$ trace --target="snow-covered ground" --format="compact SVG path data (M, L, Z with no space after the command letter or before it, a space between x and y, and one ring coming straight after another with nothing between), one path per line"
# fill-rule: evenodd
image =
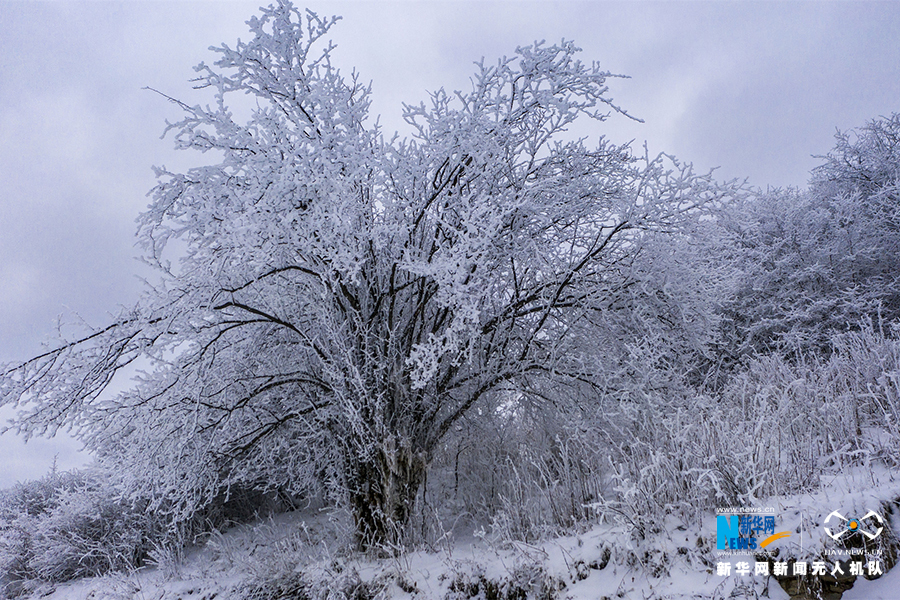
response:
M568 600L598 600L602 598L682 599L737 598L735 588L748 584L757 594L745 596L755 598L765 590L770 600L787 600L790 596L772 579L766 580L752 577L745 582L732 578L719 577L710 572L687 565L678 565L666 577L652 578L645 570L614 565L602 570L587 569L585 578L579 580L573 558L583 553L572 547L572 539L566 539L523 553L531 559L544 560L549 574L557 574L566 584L557 597ZM237 592L243 575L221 571L197 556L186 561L178 576L168 577L153 567L130 574L119 574L67 584L42 597L47 600L239 600L242 596ZM515 551L497 552L485 546L473 545L465 548L458 548L451 554L443 551L436 553L419 552L394 561L354 561L351 565L364 580L389 577L401 569L407 583L413 583L415 592L404 591L396 582L387 582L381 597L398 599L443 599L450 594L450 584L463 573L470 575L468 581L476 581L478 573L509 580L512 566L523 563L523 554ZM897 600L900 587L900 569L895 569L875 581L860 579L842 600ZM588 550L600 534L594 531L580 538Z
M716 514L710 514L694 523L668 516L662 529L639 540L625 524L600 524L580 533L533 544L498 540L481 530L442 540L429 549L410 552L394 558L373 558L340 550L347 547L346 529L335 516L321 509L289 513L207 536L179 557L156 553L157 565L126 573L79 581L40 591L34 596L54 600L245 600L254 583L287 580L296 575L325 593L330 586L346 590L349 581L365 583L369 594L358 598L459 600L465 598L509 598L514 588L528 593L528 597L574 600L624 599L713 599L766 597L775 600L790 598L774 578L752 574L717 574L717 563L755 562L753 555L725 556L716 549ZM900 484L891 470L855 469L823 481L823 488L815 493L768 499L757 504L774 509L777 530L792 534L778 541L778 560L826 560L844 550L825 533L826 520L832 511L861 516L872 509L885 515L883 539L897 539L896 518L890 519L900 493ZM842 600L900 599L900 569L892 569L876 580L858 578ZM313 598L345 598L341 595L319 595Z
M616 548L614 542L628 537L624 528L598 526L581 535L569 536L538 544L498 544L485 537L461 540L432 552L418 551L393 559L321 558L307 570L318 570L323 578L355 571L361 580L383 582L381 598L409 599L469 598L463 590L474 590L480 581L482 591L487 581L517 585L534 593L553 587L561 599L596 600L603 598L727 598L737 582L716 575L708 568L677 557L676 541L671 539L672 561L666 574L653 577L653 565L623 564L628 543ZM66 584L41 597L48 600L239 600L240 584L265 569L256 555L261 549L260 543L291 546L310 515L297 514L253 526L242 526L216 537L204 547L191 551L180 566L167 573L158 567ZM789 598L773 580L768 586L770 599ZM615 548L607 560L603 561L605 548ZM759 580L756 587L761 590L767 585Z

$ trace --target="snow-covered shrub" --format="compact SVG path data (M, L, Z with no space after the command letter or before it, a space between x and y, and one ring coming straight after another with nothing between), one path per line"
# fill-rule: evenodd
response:
M161 523L154 515L145 513L141 507L122 501L104 473L96 471L76 471L63 473L54 472L39 480L21 484L0 492L0 580L5 594L11 596L34 589L44 583L55 583L134 567L140 564L151 548L153 541L162 535Z
M846 441L853 452L850 456L851 460L881 459L891 466L900 466L900 339L896 337L897 329L887 332L870 324L856 332L833 337L834 354L829 362L829 383L832 389L831 395L842 407L845 420L849 419L852 426Z
M723 395L723 403L730 411L732 423L743 424L748 435L741 436L751 452L749 458L765 476L759 493L783 494L817 487L819 474L851 465L868 465L879 462L893 467L900 463L898 419L900 412L900 341L870 324L851 332L831 335L831 350L824 356L805 354L789 359L776 354L751 359L744 371L734 377Z
M588 505L598 499L607 462L600 452L601 442L594 429L579 422L581 412L568 413L572 406L551 410L530 405L525 398L510 395L497 402L480 406L476 417L464 419L442 446L430 466L427 483L417 511L415 532L422 532L416 540L432 545L461 527L478 527L490 525L502 539L533 540L562 532L591 519L592 512Z
M750 505L762 499L818 489L821 475L853 465L900 465L900 340L870 324L852 332L832 334L830 351L789 356L774 353L749 359L714 390L700 390L684 382L676 371L655 365L651 347L639 344L626 362L632 377L610 375L609 394L570 398L565 410L528 412L522 404L483 414L467 430L460 429L429 475L430 503L468 511L476 523L492 522L494 534L506 540L535 540L600 520L618 520L630 524L641 539L664 530L670 517L693 523L720 506Z
M697 395L681 406L662 402L644 412L648 417L643 430L633 426L629 444L614 459L620 490L637 505L636 515L667 513L678 506L712 509L715 505L746 505L762 498L818 489L821 475L852 465L884 464L893 467L900 464L900 429L900 341L865 324L856 331L831 335L831 350L824 356L808 353L788 358L777 353L751 359L715 397Z
M464 573L457 573L455 577L450 583L448 592L443 600L525 600L529 598L534 598L538 600L552 600L559 597L560 582L547 574L539 567L520 569L505 578L493 579L480 572L474 574Z
M433 509L435 518L440 519L445 527L452 527L457 517L467 524L485 522L499 505L499 498L503 484L503 466L508 457L514 454L521 435L517 422L496 405L484 403L473 416L461 419L434 457L429 469L424 508Z
M593 431L571 425L554 431L545 431L543 437L533 432L521 442L515 455L510 455L500 467L502 485L498 486L499 506L491 518L493 531L503 539L532 541L570 532L594 520L592 505L601 498L608 479L608 463Z
M617 494L607 495L597 507L625 515L639 533L653 532L665 515L701 516L718 506L752 505L756 500L818 489L821 475L852 465L900 465L900 385L900 341L864 325L858 331L832 335L832 349L824 358L810 353L790 358L777 354L759 356L749 361L716 396L697 394L682 397L648 396L641 401L610 403L607 410L609 463Z
M373 581L364 581L354 568L345 566L336 560L326 568L322 569L309 568L301 570L293 568L283 572L272 573L268 576L258 576L239 587L233 597L242 600L268 600L275 599L308 600L372 600L385 597L382 593L389 583L385 580L380 578Z

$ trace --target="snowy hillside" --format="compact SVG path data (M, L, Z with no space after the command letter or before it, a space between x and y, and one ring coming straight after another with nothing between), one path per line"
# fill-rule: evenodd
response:
M206 536L182 556L157 554L157 566L40 589L32 597L53 600L233 600L292 598L413 599L432 600L495 599L598 600L602 598L646 599L808 598L855 600L896 600L900 569L892 569L899 552L897 519L900 484L891 473L860 472L835 479L815 494L773 498L758 504L773 507L778 529L790 532L774 549L734 555L716 549L716 514L692 524L668 518L666 529L638 541L629 525L596 525L580 533L533 543L500 540L480 529L471 534L449 534L429 548L404 552L392 558L373 558L347 549L346 526L340 515L324 510L295 511ZM877 577L855 577L843 595L809 582L816 578L759 576L751 568L758 562L824 562L830 572L837 561L867 560L875 560L886 573ZM858 554L851 544L830 539L822 526L834 507L859 515L864 507L877 508L886 516L886 528ZM750 562L750 574L718 575L722 562L736 567L742 561ZM865 477L870 487L863 493L857 492Z

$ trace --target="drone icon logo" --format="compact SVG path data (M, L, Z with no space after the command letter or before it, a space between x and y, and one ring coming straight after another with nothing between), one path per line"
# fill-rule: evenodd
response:
M844 524L843 528L833 533L829 527L824 527L824 530L827 535L836 541L840 540L844 535L857 532L872 540L876 538L882 533L884 522L881 516L874 511L870 510L861 518L846 518L837 511L830 513L823 523L827 525L832 518L835 517ZM863 528L863 523L872 518L877 521L878 527L873 533Z

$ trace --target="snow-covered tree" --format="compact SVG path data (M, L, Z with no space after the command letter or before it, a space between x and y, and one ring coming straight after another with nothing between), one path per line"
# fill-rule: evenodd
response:
M874 120L858 130L837 133L835 147L813 171L808 190L774 190L735 205L723 223L733 236L736 272L741 272L737 293L726 305L732 352L787 350L828 349L832 333L855 328L870 318L888 321L900 318L900 114Z
M350 507L362 547L394 543L408 519L434 449L462 417L493 395L532 391L536 399L560 381L591 383L595 374L591 336L605 311L620 310L634 282L632 268L646 232L674 231L705 204L730 193L668 157L633 156L629 148L600 140L594 148L571 136L577 121L624 113L608 99L607 72L577 60L574 43L536 43L494 63L479 62L469 92L433 92L428 104L405 106L404 116L415 132L410 139L385 139L368 118L370 88L338 72L325 36L333 23L282 2L249 21L253 40L219 48L215 65L198 65L197 86L215 92L212 106L179 104L186 116L170 127L178 147L208 153L212 158L183 174L158 169L159 181L138 229L149 260L164 276L139 304L108 325L1 372L0 402L22 408L16 427L27 435L51 433L70 426L101 460L119 467L130 490L147 494L182 518L235 485L303 491L322 486ZM145 364L130 390L114 396L103 393L116 373L130 364Z

